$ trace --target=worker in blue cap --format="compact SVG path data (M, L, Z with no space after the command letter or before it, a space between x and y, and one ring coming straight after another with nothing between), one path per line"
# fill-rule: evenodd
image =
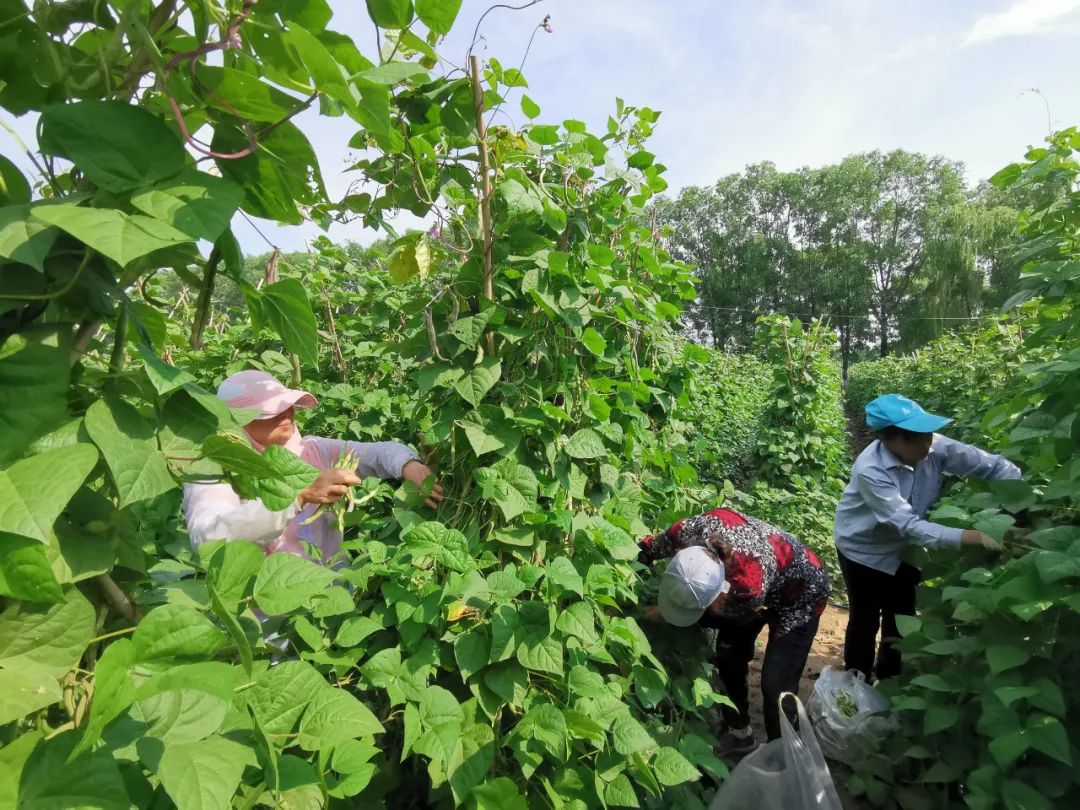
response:
M896 615L914 615L916 590L921 577L919 569L901 559L904 549L913 544L929 548L972 546L1000 549L1000 542L977 530L948 527L925 520L928 510L938 497L944 473L990 480L1020 478L1020 470L1007 459L936 433L954 420L926 412L917 402L898 394L885 394L866 405L867 424L878 436L855 460L850 480L837 506L834 534L840 565L847 589L850 609L844 647L845 667L881 679L897 674L901 665L900 656L889 640L897 637ZM875 643L879 628L883 636L874 669Z

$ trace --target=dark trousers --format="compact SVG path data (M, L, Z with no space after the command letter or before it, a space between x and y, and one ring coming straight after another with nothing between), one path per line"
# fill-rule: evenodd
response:
M896 622L896 615L914 615L917 586L922 577L919 569L907 563L902 563L896 573L891 575L855 562L838 553L839 562L847 589L850 609L845 638L844 656L846 668L858 670L870 680L873 674L880 680L898 674L901 669L901 656L890 640L899 637ZM882 637L874 668L875 646L879 628Z
M761 686L763 698L763 711L768 740L780 737L778 698L784 692L799 693L799 682L819 624L819 617L815 618L779 637L771 633L766 648L762 669ZM748 680L749 664L754 656L756 639L766 622L764 617L747 623L716 619L711 620L708 626L718 630L716 646L716 665L727 695L737 708L721 707L724 719L730 728L743 728L749 723L749 697Z

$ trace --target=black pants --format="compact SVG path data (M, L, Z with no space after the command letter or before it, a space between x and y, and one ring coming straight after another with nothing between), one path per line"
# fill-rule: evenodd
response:
M770 634L762 667L761 684L765 725L768 739L773 740L780 736L778 698L784 691L798 694L800 679L819 624L819 617L815 618L779 637ZM743 728L749 723L749 697L748 681L749 663L754 658L755 640L766 623L765 617L746 623L712 619L708 626L718 629L716 648L716 666L728 696L737 708L721 707L724 719L730 728Z
M879 679L895 676L901 669L901 656L890 640L899 637L896 622L896 615L915 615L916 588L922 577L919 569L907 563L902 563L896 573L891 575L855 562L838 553L839 562L847 589L850 607L844 650L845 668L859 670L869 680L873 674ZM880 628L882 638L874 668L875 644Z

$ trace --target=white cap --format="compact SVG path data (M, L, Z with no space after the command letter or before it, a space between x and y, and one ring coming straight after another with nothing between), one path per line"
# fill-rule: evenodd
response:
M659 608L664 619L673 625L681 627L690 626L700 619L709 605L720 595L730 590L730 583L726 582L724 565L702 546L691 546L676 553L663 574L659 592Z

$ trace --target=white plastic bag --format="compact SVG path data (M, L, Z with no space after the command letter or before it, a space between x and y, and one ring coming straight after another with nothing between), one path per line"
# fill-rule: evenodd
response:
M889 707L889 701L872 686L866 683L861 673L855 670L843 671L826 666L816 683L807 708L824 753L829 758L852 765L876 750L881 739L890 729L893 720L883 714Z
M808 717L798 697L790 693L784 693L779 697L781 737L762 745L742 759L719 789L710 806L710 810L842 810L841 803ZM794 700L797 706L799 730L794 729L782 708L785 697Z

